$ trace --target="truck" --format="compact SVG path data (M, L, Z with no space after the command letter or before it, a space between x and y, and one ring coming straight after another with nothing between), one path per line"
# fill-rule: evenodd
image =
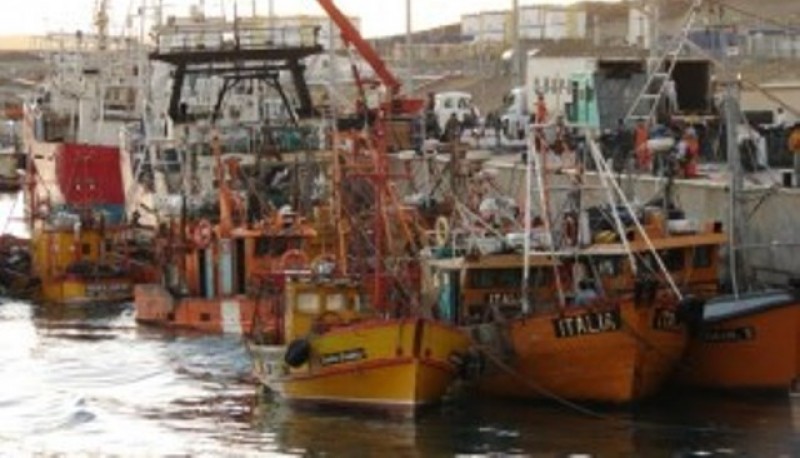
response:
M551 119L562 115L571 123L586 125L603 130L615 128L619 119L624 118L647 81L647 60L637 56L596 57L592 56L571 56L549 57L533 52L528 55L525 85L513 88L504 98L502 113L503 132L508 139L520 139L525 138L538 95L543 97ZM671 76L675 83L680 111L679 116L702 116L710 114L713 109L711 89L711 62L704 59L681 57L674 67ZM669 60L662 63L664 72L669 68ZM659 83L653 82L652 87Z
M648 81L647 62L640 58L617 57L598 59L596 66L591 72L575 72L569 79L570 90L572 94L571 100L566 108L568 120L572 123L585 125L602 130L613 130L617 125L622 118L629 125L649 114L652 103L659 103L652 100L641 99L637 105L637 99ZM653 114L658 122L669 123L669 118L690 121L714 115L712 87L712 64L708 59L680 57L669 76L675 83L678 106L677 113L668 113L663 99ZM647 93L658 93L663 80L652 78ZM669 70L670 62L666 61L660 71L665 74ZM631 113L631 118L625 119Z
M536 50L528 53L525 85L511 89L504 98L501 113L501 119L504 135L509 139L521 139L525 137L538 96L542 95L551 117L565 114L565 105L571 101L572 93L568 81L572 74L583 72L590 72L595 68L597 58L588 56L564 57L552 57L540 56Z

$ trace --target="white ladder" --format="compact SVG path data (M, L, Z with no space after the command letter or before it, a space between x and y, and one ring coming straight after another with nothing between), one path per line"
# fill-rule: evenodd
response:
M676 66L679 57L683 51L694 23L705 0L694 0L690 8L685 15L681 32L673 38L668 51L655 58L648 59L648 77L625 117L625 121L653 121L660 101L664 95L664 91ZM651 43L651 46L657 46L657 43Z

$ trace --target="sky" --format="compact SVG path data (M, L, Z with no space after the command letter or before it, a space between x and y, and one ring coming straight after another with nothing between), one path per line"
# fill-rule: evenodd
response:
M0 15L0 35L40 34L48 32L73 32L77 30L87 31L91 29L93 11L98 0L24 0L15 7L13 13ZM362 33L368 37L396 34L405 32L406 0L335 0L338 7L347 14L362 17ZM421 30L444 24L458 22L462 14L489 10L510 9L514 0L412 0L412 22L414 30ZM112 18L112 31L120 31L125 23L125 17L136 13L144 0L107 0ZM272 0L276 14L324 14L315 0ZM270 0L238 0L238 15L250 15L255 2L258 14L268 14ZM163 0L166 10L181 15L188 13L189 5L201 3L201 0ZM204 0L207 11L216 13L227 7L228 13L232 12L235 0ZM544 3L555 4L568 4L575 0L551 0L546 2L534 0L519 0L521 6ZM158 0L145 0L148 5L155 5Z

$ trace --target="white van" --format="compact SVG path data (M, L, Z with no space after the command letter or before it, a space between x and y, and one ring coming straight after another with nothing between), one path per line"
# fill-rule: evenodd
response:
M451 91L438 93L435 96L435 104L434 109L436 114L440 129L444 130L446 124L452 113L454 113L462 127L469 128L474 127L477 123L479 114L473 104L471 94L465 92Z

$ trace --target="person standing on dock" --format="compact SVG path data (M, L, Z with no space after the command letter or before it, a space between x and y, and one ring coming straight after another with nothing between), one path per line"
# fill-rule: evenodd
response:
M698 177L698 170L699 144L696 132L694 128L690 127L686 129L682 138L678 145L678 158L681 165L681 171L684 178L694 178Z
M679 112L678 97L677 90L675 82L671 77L665 82L664 91L664 95L666 99L667 105L667 113L671 116Z
M548 120L549 115L544 96L542 92L537 92L537 100L535 104L534 124L541 125L545 124ZM537 127L534 131L535 138L534 139L537 152L543 152L546 147L546 141L544 141L544 129L541 127Z
M649 139L649 132L648 123L644 121L640 121L637 125L634 132L634 147L638 170L644 172L649 172L652 167L652 155L648 147L647 143Z

